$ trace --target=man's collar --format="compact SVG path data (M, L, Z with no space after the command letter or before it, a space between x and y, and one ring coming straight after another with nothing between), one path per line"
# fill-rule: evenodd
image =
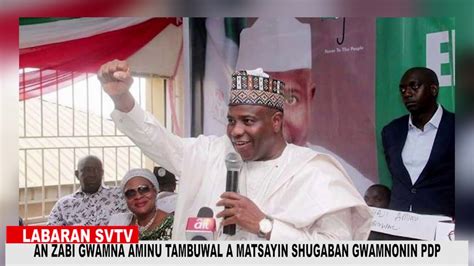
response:
M439 103L438 106L437 110L433 116L428 123L432 124L435 128L438 128L440 124L443 112L443 109Z
M430 124L435 128L437 129L438 128L441 121L442 116L443 112L443 109L440 104L437 104L437 109L429 121L422 127L425 128L426 126L426 125ZM412 121L412 116L410 113L409 118L408 124L410 129L416 128Z
M96 192L92 193L87 193L82 191L82 187L78 187L80 188L73 194L80 195L78 194L83 195L89 194L90 195L95 194L100 192L104 189L109 188L103 184L102 184Z

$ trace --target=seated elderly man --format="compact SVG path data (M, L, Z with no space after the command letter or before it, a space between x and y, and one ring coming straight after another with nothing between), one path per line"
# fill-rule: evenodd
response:
M98 74L103 88L114 102L116 110L111 115L118 128L137 144L146 155L157 163L180 177L180 184L173 228L173 240L185 239L186 218L195 216L202 207L209 207L216 214L217 240L321 240L332 239L347 240L354 239L358 240L367 239L370 227L371 217L367 206L351 182L342 166L330 156L302 147L286 143L283 134L283 122L284 82L270 78L261 68L253 71L238 71L232 75L228 116L227 135L219 137L211 136L200 136L196 138L181 138L166 130L152 115L145 112L136 104L129 90L133 81L127 62L116 60L103 65ZM224 192L226 185L226 166L225 159L230 153L242 158L237 192ZM236 225L235 232L224 230L229 225Z
M123 212L127 209L121 190L117 187L107 187L102 184L103 176L104 172L101 160L95 156L89 155L79 160L75 174L80 183L80 189L73 194L67 195L58 200L51 212L48 219L48 225L107 225L112 214Z

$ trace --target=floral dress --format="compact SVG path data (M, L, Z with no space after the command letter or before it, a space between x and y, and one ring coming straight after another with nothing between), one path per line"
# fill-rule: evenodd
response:
M174 219L174 214L171 213L166 217L162 221L159 226L158 226L153 229L147 230L139 234L139 240L170 240L172 236L173 223Z

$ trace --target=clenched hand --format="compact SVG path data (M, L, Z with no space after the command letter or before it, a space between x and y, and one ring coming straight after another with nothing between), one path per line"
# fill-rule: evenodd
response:
M97 75L100 82L105 92L111 97L115 104L115 108L123 112L129 112L133 108L134 102L133 97L130 93L129 90L133 82L133 78L131 76L129 67L126 61L121 61L117 59L106 63L102 65Z

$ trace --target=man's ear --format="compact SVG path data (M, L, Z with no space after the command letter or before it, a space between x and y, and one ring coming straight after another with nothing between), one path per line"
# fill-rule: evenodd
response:
M430 87L431 92L434 97L437 97L439 92L439 87L436 85L432 84Z
M279 111L278 111L273 114L272 119L273 130L275 133L279 133L282 129L283 121L283 112Z
M77 179L79 179L79 171L77 170L75 170L74 173Z

